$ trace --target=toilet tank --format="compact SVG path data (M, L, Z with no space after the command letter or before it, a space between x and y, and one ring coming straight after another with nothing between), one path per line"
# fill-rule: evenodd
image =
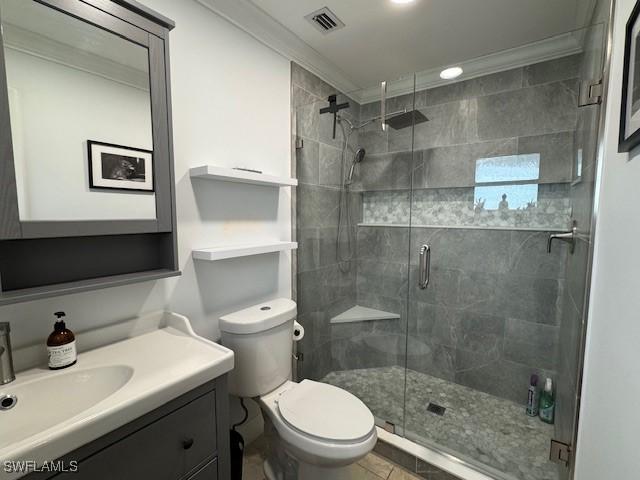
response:
M232 395L243 397L261 396L273 390L291 378L293 339L293 326L297 311L295 302L289 299L283 298L266 302L220 317L221 343L235 353L234 368L229 374L229 390Z

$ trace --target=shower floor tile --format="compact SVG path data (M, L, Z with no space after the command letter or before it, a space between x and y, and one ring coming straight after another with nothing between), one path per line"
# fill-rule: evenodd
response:
M406 420L406 437L426 446L431 445L472 463L479 463L492 470L502 472L502 478L524 480L559 480L557 465L548 461L549 445L554 432L553 426L525 415L523 406L461 385L407 369ZM397 366L331 372L322 381L346 389L364 401L379 420L392 422L402 428L403 409L405 400L405 368ZM444 414L432 413L444 407Z

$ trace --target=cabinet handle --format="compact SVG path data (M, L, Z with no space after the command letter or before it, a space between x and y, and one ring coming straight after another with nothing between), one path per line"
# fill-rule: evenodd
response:
M183 439L182 445L184 450L188 450L189 449L193 446L194 442L193 438L189 438L184 440Z

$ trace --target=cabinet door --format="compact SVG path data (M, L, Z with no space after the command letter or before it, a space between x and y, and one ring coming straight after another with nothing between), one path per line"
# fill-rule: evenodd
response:
M217 459L214 459L192 475L187 480L217 480L218 476L218 468Z
M56 476L56 480L139 480L143 479L166 480L178 480L215 457L216 453L215 392L209 392L179 409L80 462L77 473L66 473Z

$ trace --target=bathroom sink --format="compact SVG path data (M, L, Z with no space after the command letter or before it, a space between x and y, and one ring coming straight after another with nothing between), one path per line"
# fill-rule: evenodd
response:
M0 386L0 399L5 398L5 402L12 407L0 413L2 432L0 439L0 450L15 441L19 441L71 418L106 399L125 385L133 375L133 370L130 366L117 365L78 370L55 374L30 381L15 387L11 385Z
M148 413L187 392L232 370L234 362L233 352L225 347L196 335L186 317L171 312L159 312L75 336L81 352L75 365L59 371L52 371L41 366L17 372L15 381L0 387L0 463L30 460L38 464L56 459ZM14 359L26 366L39 364L37 357L32 364L25 361L33 351L42 354L42 345L14 351ZM19 478L21 474L0 470L0 480Z

